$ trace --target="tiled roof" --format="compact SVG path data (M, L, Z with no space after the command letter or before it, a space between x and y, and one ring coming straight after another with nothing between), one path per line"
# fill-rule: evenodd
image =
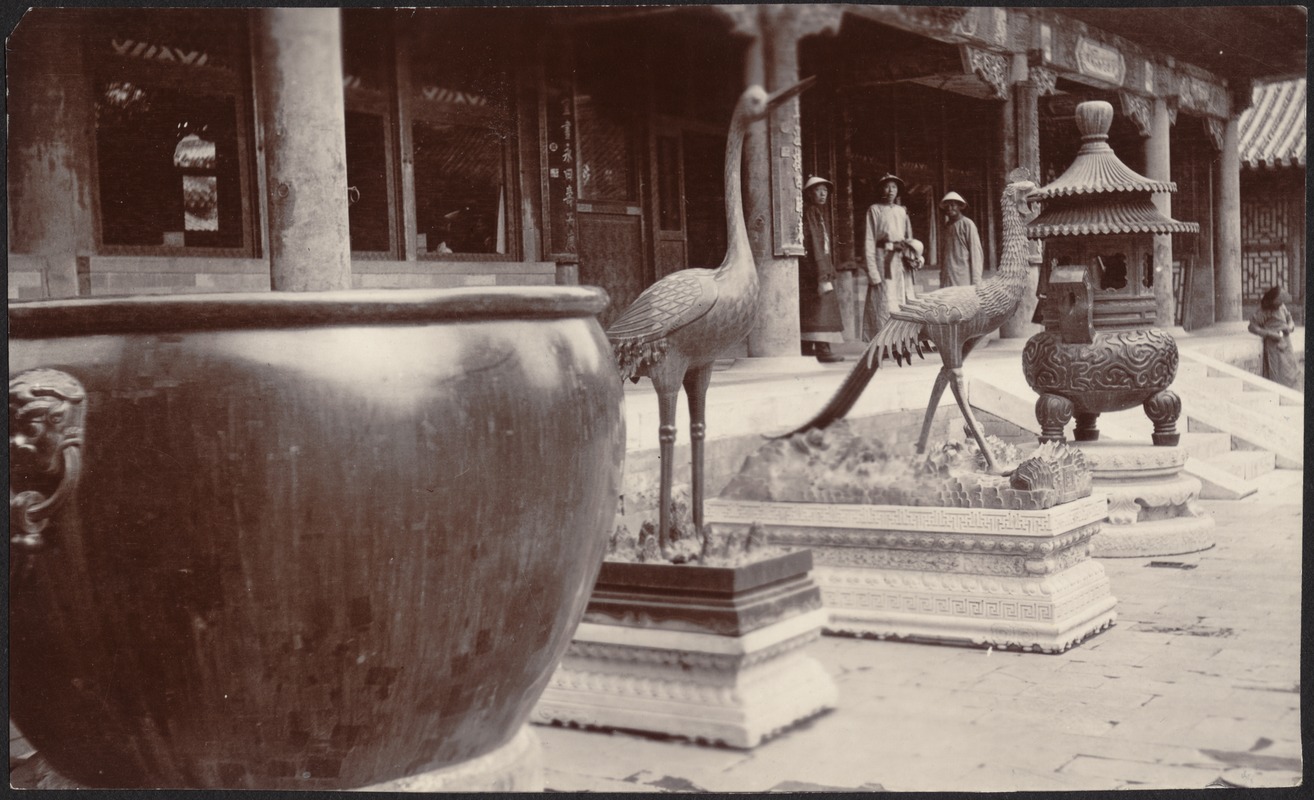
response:
M1244 166L1255 169L1306 165L1306 78L1260 85L1254 88L1251 107L1242 114L1239 122L1240 156Z
M1142 233L1166 234L1173 233L1199 233L1198 223L1177 221L1162 214L1152 202L1149 196L1135 197L1105 195L1099 199L1091 198L1047 203L1041 213L1027 227L1027 237L1034 239L1064 236L1083 236L1109 234Z

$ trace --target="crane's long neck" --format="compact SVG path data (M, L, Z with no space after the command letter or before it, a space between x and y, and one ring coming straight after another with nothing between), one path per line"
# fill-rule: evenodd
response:
M1001 278L1012 280L1025 280L1027 273L1027 242L1025 224L1014 196L1013 186L1007 186L1002 201L1002 239L1003 247L998 271Z
M742 183L742 166L744 141L748 126L742 115L736 112L727 137L724 168L725 204L727 220L727 254L722 268L732 267L737 264L751 264L756 269L745 222Z

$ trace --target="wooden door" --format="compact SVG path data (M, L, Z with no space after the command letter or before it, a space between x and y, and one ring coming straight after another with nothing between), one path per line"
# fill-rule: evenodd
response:
M651 191L650 203L655 279L685 268L688 263L683 159L684 153L682 132L676 123L659 122L653 125L653 135L650 149Z
M577 67L582 78L576 86L575 109L578 134L578 167L575 174L578 187L576 214L579 233L580 283L603 287L611 297L610 305L599 317L604 327L617 317L648 284L647 249L638 167L642 140L639 133L641 103L636 102L624 81L613 71L602 68L614 61L611 53L590 53ZM598 57L598 64L588 59Z
M701 123L663 119L654 124L650 156L651 182L650 213L655 279L687 267L710 268L718 266L724 258L726 246L726 214L724 202L724 135Z
M725 207L724 166L725 134L687 127L683 133L683 154L682 165L685 206L685 221L687 248L687 266L710 268L719 266L724 259L727 245L727 211Z

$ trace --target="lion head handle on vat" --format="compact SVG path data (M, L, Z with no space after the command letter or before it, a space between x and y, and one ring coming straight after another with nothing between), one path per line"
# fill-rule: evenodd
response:
M74 493L80 478L86 391L78 380L61 371L42 368L25 371L11 378L9 386L9 427L11 546L30 551L38 550L48 544L43 534L51 520Z

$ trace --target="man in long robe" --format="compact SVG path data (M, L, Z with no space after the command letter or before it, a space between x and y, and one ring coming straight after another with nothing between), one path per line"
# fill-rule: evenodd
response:
M843 325L836 287L838 275L833 263L831 235L825 207L832 184L824 178L811 177L804 188L805 206L803 235L805 252L799 263L800 323L803 355L814 355L821 363L834 363L845 359L831 352L830 344L842 342Z
M974 285L981 282L984 258L978 230L974 222L963 214L967 204L960 194L951 191L942 199L940 206L947 218L940 245L940 287Z
M864 244L865 266L869 280L866 320L868 329L864 338L869 339L886 325L892 313L908 300L916 296L913 276L907 270L899 243L913 238L910 221L906 209L896 201L903 187L903 181L892 174L886 174L880 179L879 188L881 201L871 206L867 212Z

